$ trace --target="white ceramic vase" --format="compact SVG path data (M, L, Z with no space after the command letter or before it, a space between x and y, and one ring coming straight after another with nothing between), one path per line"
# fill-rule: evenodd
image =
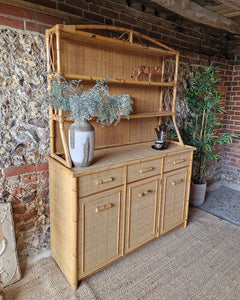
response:
M74 166L77 167L85 167L90 165L92 161L93 157L95 143L95 139L94 128L88 121L84 120L82 121L75 122L70 126L68 135L69 139L69 149L71 158Z

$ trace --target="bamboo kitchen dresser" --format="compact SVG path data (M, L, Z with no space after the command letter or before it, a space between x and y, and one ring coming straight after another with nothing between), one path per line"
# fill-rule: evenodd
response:
M72 166L67 143L68 128L71 124L67 112L50 110L49 118L50 122L49 188L50 198L51 246L52 255L69 281L73 289L77 289L78 281L83 279L180 225L187 226L192 157L194 148L184 145L176 125L175 110L179 56L178 52L148 37L131 30L112 26L88 25L58 25L46 31L48 76L62 75L67 79L81 79L84 86L91 87L98 79L107 78L110 92L114 94L130 94L134 102L133 111L129 120L124 119L116 126L103 127L93 120L92 124L95 130L95 149L93 165L83 168ZM157 138L153 129L160 125L164 117L171 117L179 140L168 144L167 150L158 151L151 148ZM149 74L142 73L136 81L136 73L141 66L157 67L149 81Z

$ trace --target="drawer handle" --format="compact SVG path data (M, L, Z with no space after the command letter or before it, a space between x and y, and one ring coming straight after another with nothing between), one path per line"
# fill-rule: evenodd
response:
M138 194L139 198L141 198L150 194L154 191L151 190L147 190L149 191L143 192Z
M181 179L178 179L180 180L173 181L172 184L174 186L183 182L185 180Z
M149 168L141 169L140 169L139 173L140 171L140 174L148 172L153 170L155 168L151 167L147 167Z
M96 213L98 213L104 211L113 207L113 204L111 203L104 205L96 208Z
M185 163L185 159L181 159L179 160L171 162L174 164L174 165L183 163L184 161Z
M100 185L106 183L112 182L113 180L113 178L111 177L108 178L99 180L96 181L96 185Z

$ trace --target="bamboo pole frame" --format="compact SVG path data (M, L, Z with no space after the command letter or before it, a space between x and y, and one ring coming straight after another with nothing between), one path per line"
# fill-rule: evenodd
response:
M178 72L179 60L179 54L178 52L176 56L175 69L175 73L174 80L175 84L173 88L173 97L172 110L173 114L172 116L174 127L176 131L180 145L184 146L184 144L179 131L176 123L175 110L176 101L177 85Z
M163 48L168 50L170 52L177 54L178 52L162 43L157 41L156 40L138 32L133 30L121 27L116 26L94 25L75 25L75 33L77 30L94 29L98 29L111 31L128 32L130 35L130 43L133 43L133 37L135 36L149 41ZM102 37L104 39L108 40L108 38ZM66 25L65 28L67 28Z
M72 277L72 285L74 290L77 290L78 278L78 268L77 270L78 262L78 179L76 178L72 178L72 218L73 236L76 237L72 239L72 270L73 268Z
M192 170L193 154L193 150L190 155L189 171L188 172L187 185L188 185L186 189L187 193L186 194L185 202L184 217L185 222L181 225L185 228L187 227L188 213L189 209L190 195L190 190L191 180Z

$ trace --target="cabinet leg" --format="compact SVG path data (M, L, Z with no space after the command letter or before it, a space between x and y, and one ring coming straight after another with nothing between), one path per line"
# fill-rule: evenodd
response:
M78 289L78 284L74 284L72 285L71 285L74 292Z
M78 288L78 283L77 276L75 279L74 277L72 281L69 281L69 282L71 286L73 291L76 291Z
M185 229L187 226L187 219L186 221L182 223L182 225Z

